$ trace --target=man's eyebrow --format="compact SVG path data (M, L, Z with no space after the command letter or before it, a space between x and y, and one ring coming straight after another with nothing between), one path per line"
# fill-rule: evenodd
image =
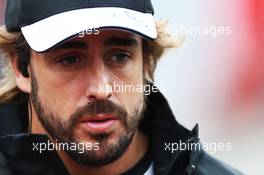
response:
M55 47L54 50L61 49L87 49L87 47L88 47L86 43L82 41L70 41L63 43Z
M117 37L113 37L109 39L104 42L104 47L115 46L138 46L139 44L137 40L133 38L123 38Z

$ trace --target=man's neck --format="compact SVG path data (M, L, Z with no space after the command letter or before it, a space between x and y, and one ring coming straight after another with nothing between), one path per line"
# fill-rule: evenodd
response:
M138 130L134 135L134 136L127 150L122 156L121 158L120 158L114 162L102 167L90 167L78 164L78 163L74 161L64 152L59 152L59 154L64 163L71 175L87 175L87 173L90 175L116 175L121 174L125 172L135 166L143 157L146 153L148 149L148 140L145 134L142 132Z

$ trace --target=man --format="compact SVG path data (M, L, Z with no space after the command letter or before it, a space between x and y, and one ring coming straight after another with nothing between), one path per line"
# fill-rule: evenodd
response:
M39 174L51 175L55 174L88 175L109 175L124 174L139 175L212 174L239 174L237 171L214 159L200 149L179 149L175 146L181 143L200 145L196 126L193 131L189 131L177 123L165 99L151 82L156 63L165 49L174 46L169 37L164 31L164 25L155 24L152 16L154 12L150 0L110 0L106 1L94 0L55 0L11 0L7 2L6 17L6 26L1 31L0 46L9 61L5 68L5 78L2 84L0 97L1 101L0 113L2 122L0 144L0 174L32 175ZM147 89L151 89L151 93L146 93Z

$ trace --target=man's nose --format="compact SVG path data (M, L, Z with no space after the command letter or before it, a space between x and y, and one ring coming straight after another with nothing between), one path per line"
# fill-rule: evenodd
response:
M105 100L109 99L112 95L112 88L108 88L110 87L110 76L107 68L104 64L102 60L97 59L97 60L93 62L93 63L89 69L87 77L88 77L88 81L87 83L88 85L86 91L86 99L87 97L89 101L100 100Z

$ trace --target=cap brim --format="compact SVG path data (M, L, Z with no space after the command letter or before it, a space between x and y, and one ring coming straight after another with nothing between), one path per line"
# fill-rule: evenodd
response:
M98 8L89 8L70 11L61 13L44 19L30 25L25 26L21 28L21 30L26 40L32 49L38 52L43 52L51 48L62 41L68 38L88 29L94 29L111 27L112 28L120 28L135 32L143 36L151 39L155 39L157 37L157 33L154 20L153 15L149 13L144 13L136 11L123 8L111 7L102 7Z

